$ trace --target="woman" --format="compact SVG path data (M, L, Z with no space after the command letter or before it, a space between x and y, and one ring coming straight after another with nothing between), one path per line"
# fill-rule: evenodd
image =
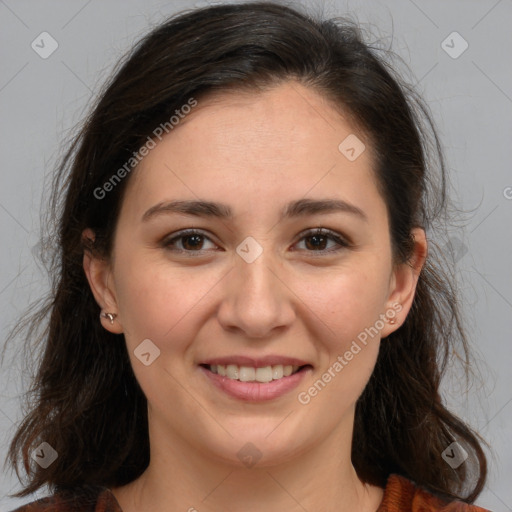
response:
M448 356L458 345L469 354L453 288L434 253L428 255L426 231L441 222L446 209L443 160L427 109L362 39L356 27L346 21L319 21L273 2L217 6L179 14L145 36L115 73L61 165L55 183L58 244L53 295L34 323L51 314L32 407L11 444L10 459L15 469L21 459L29 479L20 497L48 484L54 494L17 510L122 511L316 510L357 511L484 510L472 505L486 482L486 461L478 435L445 407L438 390Z

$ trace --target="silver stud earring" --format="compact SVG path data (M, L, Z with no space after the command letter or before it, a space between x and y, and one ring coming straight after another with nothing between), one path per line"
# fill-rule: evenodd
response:
M101 317L110 319L109 320L111 325L115 324L114 323L114 319L117 317L117 314L113 313L105 312L104 314L103 311L100 315Z

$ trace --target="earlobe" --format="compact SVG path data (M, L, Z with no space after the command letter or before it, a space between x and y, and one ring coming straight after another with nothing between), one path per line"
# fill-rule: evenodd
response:
M82 239L89 241L84 246L83 267L90 287L97 304L101 310L98 319L102 324L105 329L112 333L119 334L123 332L121 324L118 317L118 309L115 291L112 282L110 263L105 259L94 254L90 243L94 243L95 235L93 231L88 228L82 234Z
M386 317L390 317L390 312L394 313L393 318L395 322L388 321L381 333L383 339L396 330L403 324L412 305L416 291L416 286L427 257L428 246L425 231L421 228L414 228L411 233L414 243L412 254L408 261L400 264L395 267L392 276L387 308ZM400 308L396 307L399 303Z

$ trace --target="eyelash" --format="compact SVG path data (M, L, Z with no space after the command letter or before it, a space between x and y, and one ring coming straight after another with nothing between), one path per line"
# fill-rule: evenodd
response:
M314 256L320 256L335 253L352 246L349 242L334 232L323 228L316 228L302 233L299 242L308 237L320 236L332 241L333 241L340 246L339 248L326 250L326 249L315 251L305 251L311 253L321 253ZM165 239L162 243L163 247L174 252L185 253L192 257L202 256L207 250L200 249L195 251L191 250L179 249L173 248L169 249L177 240L197 235L202 237L211 241L211 239L203 233L195 229L188 229L180 232L171 238Z

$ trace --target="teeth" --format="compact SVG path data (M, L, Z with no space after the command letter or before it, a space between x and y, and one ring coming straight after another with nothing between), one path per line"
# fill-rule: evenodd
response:
M243 366L231 365L210 365L209 367L210 371L233 380L238 380L244 382L256 382L265 383L285 377L297 372L300 366L284 365L277 365L258 368Z
M272 378L275 379L279 379L283 377L284 373L284 368L282 365L272 366Z
M256 372L255 368L247 367L240 367L238 374L239 376L239 380L243 382L255 381Z
M239 379L239 367L235 365L227 365L226 368L226 376L231 379Z
M263 382L261 383L270 382L273 380L273 373L271 365L266 367L258 368L255 371L255 380L258 382Z

